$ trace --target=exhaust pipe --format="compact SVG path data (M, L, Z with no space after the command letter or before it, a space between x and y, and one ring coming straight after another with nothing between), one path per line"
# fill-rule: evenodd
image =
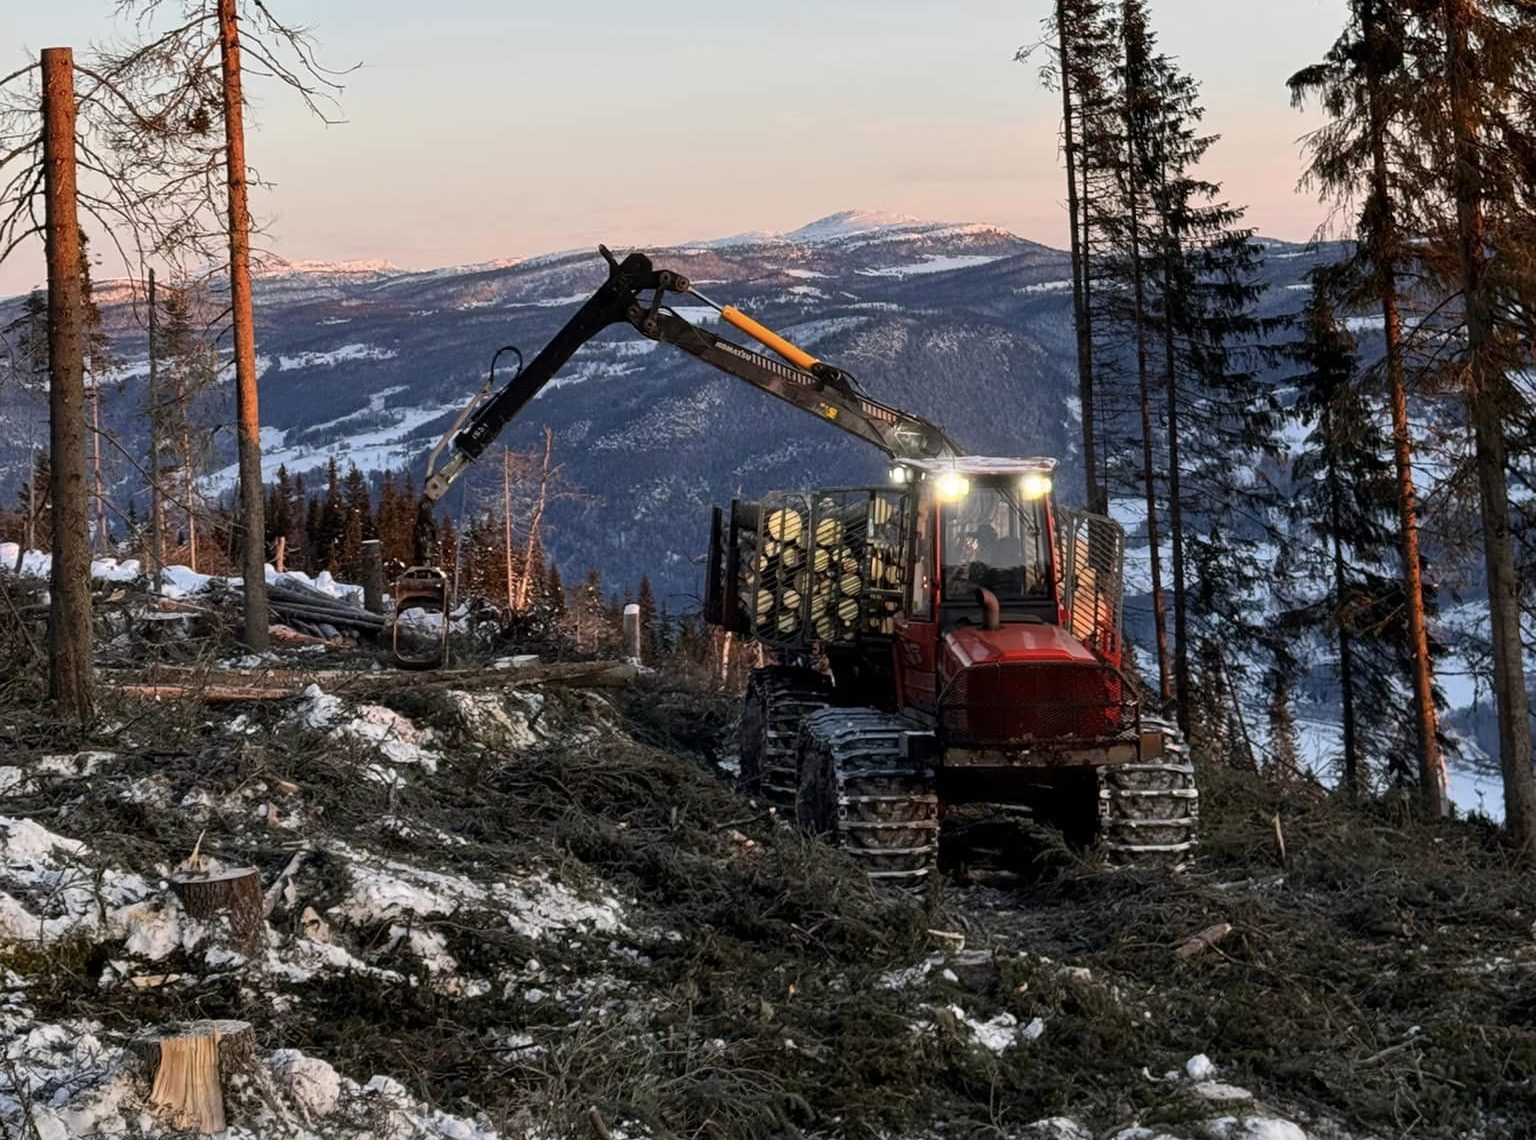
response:
M1000 603L996 595L990 590L984 587L977 587L976 592L976 599L983 612L983 630L988 631L998 631L1001 627L1001 618Z

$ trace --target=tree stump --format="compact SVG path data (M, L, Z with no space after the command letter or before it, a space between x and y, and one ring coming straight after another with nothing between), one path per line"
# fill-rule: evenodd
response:
M178 872L172 876L171 887L190 916L203 921L212 921L222 916L227 917L232 948L249 958L260 957L265 949L264 905L259 872L251 868L230 868L216 873Z
M253 1073L258 1065L254 1035L250 1023L231 1020L204 1020L170 1026L140 1038L133 1043L153 1080L149 1098L151 1105L162 1111L172 1127L211 1136L226 1129L225 1092L233 1076Z

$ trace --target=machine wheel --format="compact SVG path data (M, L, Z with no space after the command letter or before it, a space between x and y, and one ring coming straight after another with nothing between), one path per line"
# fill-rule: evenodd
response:
M805 719L798 745L799 781L796 814L801 827L831 839L853 856L873 879L903 886L920 886L936 867L940 822L932 768L902 758L901 741L907 724L877 710L828 708Z
M1177 866L1188 861L1198 842L1198 812L1199 794L1187 744L1176 724L1159 719L1142 718L1143 733L1160 732L1163 743L1161 756L1134 763L1098 768L1100 828L1101 841L1113 860L1124 864Z
M830 705L830 688L823 676L805 668L773 666L754 671L749 678L740 729L739 746L740 780L746 791L761 792L772 801L787 806L794 802L796 787L796 744L802 720L810 714Z

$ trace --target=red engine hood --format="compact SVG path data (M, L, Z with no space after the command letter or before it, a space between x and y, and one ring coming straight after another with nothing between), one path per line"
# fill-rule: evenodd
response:
M996 631L987 631L975 626L959 626L945 633L941 669L947 676L969 667L1017 663L1095 666L1100 663L1090 650L1058 626L1046 624L1019 623L1005 625Z

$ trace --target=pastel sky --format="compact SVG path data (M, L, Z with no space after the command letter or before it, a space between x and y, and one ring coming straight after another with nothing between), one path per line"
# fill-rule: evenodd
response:
M839 209L868 208L946 220L992 222L1047 244L1065 243L1063 190L1056 143L1058 104L1013 52L1036 37L1049 0L773 0L755 5L681 0L268 0L276 13L312 28L328 65L360 64L341 99L346 123L327 127L271 83L254 83L249 159L277 187L254 204L268 223L270 249L292 259L385 258L404 267L433 267L595 245L625 246L794 227ZM1210 129L1223 135L1207 166L1265 235L1305 240L1324 216L1311 194L1297 192L1298 138L1317 120L1290 109L1284 80L1324 51L1342 24L1346 0L1151 0L1161 45L1203 82ZM48 45L85 46L113 35L112 0L5 0L9 47L0 60L4 72ZM17 293L42 279L42 251L31 248L0 267L0 295Z

